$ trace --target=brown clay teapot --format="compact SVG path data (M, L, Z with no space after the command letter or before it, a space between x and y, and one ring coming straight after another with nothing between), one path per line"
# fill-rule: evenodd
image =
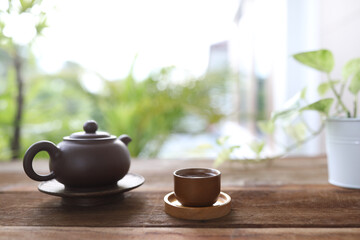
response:
M83 127L84 132L77 132L63 138L63 141L56 145L48 141L41 141L34 144L26 151L23 162L24 172L32 179L38 181L45 181L55 179L66 187L75 188L90 188L106 186L115 184L127 174L130 166L130 155L127 146L132 139L126 135L122 135L118 138L105 132L96 132L98 127L96 122L91 120L86 122ZM47 175L40 175L35 172L32 165L33 159L39 151L47 151L50 157L50 165L49 163L50 173Z

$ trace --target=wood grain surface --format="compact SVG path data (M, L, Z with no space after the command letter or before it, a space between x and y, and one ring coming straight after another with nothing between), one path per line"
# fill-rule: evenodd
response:
M302 184L328 184L327 179L327 170L326 159L322 157L312 158L299 158L279 159L274 161L270 167L263 163L251 164L246 165L236 162L232 163L228 162L218 168L222 173L222 187L233 188L231 187L248 186ZM173 188L173 178L172 173L178 169L188 167L213 167L213 161L209 160L164 160L142 159L136 159L131 162L130 172L140 174L145 177L146 183L136 191L158 190L169 191ZM0 163L0 191L37 191L37 186L39 183L28 178L25 174L22 167L22 161L14 162ZM48 172L48 161L34 161L34 167L38 172L43 174Z
M232 190L227 192L232 198L232 210L229 215L219 219L204 221L192 221L176 219L168 215L164 212L163 198L166 192L128 192L123 200L112 204L90 208L62 206L60 198L46 195L40 192L16 193L0 193L0 226L66 226L89 227L172 227L203 228L207 227L236 228L314 227L360 227L360 191L320 185L290 185L292 186L239 188L236 192Z
M29 240L35 239L39 240L44 239L65 239L69 240L88 239L105 239L109 240L128 239L137 239L156 240L163 239L180 240L184 239L215 240L235 239L240 240L260 240L264 239L269 240L287 240L291 239L302 240L307 240L311 239L318 240L337 240L341 239L352 240L358 240L360 235L360 230L356 228L295 228L245 229L240 229L228 228L224 229L216 228L151 228L90 228L68 227L0 227L0 240L16 239Z
M185 167L212 167L213 161L205 160L190 161L134 160L130 171L146 177L145 185L126 194L123 200L107 205L88 208L63 206L60 198L40 193L37 189L38 182L31 181L23 172L21 162L0 163L0 239L144 239L289 239L360 239L360 191L335 187L327 184L326 158L278 159L269 167L265 164L254 164L245 166L237 163L227 163L220 167L222 174L222 190L232 196L232 210L229 215L218 219L203 221L192 221L173 218L164 212L163 196L173 190L172 171ZM36 161L34 169L45 174L48 170L48 161Z

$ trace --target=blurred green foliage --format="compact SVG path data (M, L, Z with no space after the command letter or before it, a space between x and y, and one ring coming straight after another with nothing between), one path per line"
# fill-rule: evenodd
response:
M4 128L0 132L4 138L0 142L4 147L0 154L0 158L3 157L14 159L19 158L21 148L20 144L22 131L22 125L24 121L24 91L25 79L30 77L37 71L29 67L34 65L35 61L31 52L31 47L36 38L41 35L43 30L47 27L46 20L46 13L40 10L39 6L43 0L8 0L7 2L3 1L0 11L0 74L1 80L0 91L1 111L0 123L3 123ZM29 21L29 17L34 21L32 26L26 25L26 28L33 28L36 34L31 34L31 29L20 28L24 23ZM11 24L12 21L10 19L21 23L16 26ZM22 33L26 32L25 36L19 37L17 33ZM4 142L9 142L8 146ZM25 16L27 20L23 18Z
M207 74L206 77L199 79L190 79L183 83L171 83L170 78L173 68L165 68L157 73L153 74L143 81L136 81L131 73L128 77L122 80L110 82L106 80L104 93L95 97L101 114L94 116L101 124L107 130L114 134L118 134L126 133L134 139L133 143L129 145L130 151L133 155L138 156L141 154L147 157L155 157L163 143L171 133L178 132L186 132L191 133L204 131L212 124L217 122L223 117L220 106L213 105L214 98L226 91L226 80L227 74L224 72ZM184 121L190 117L193 119L185 123ZM211 93L218 90L216 94ZM202 123L200 127L198 123Z
M10 145L12 129L12 125L13 117L15 113L15 104L14 93L15 89L14 74L14 70L10 68L7 72L7 75L3 74L0 79L0 126L1 124L0 133L0 159L9 158L11 154ZM5 58L3 58L3 56L1 60Z
M7 10L0 10L0 139L0 160L8 160L12 158L22 157L29 146L39 140L48 140L58 144L63 137L77 131L81 131L83 123L90 118L98 121L100 129L115 135L127 134L134 139L129 146L132 156L155 157L166 139L173 133L180 132L195 133L205 131L208 127L222 119L223 113L222 107L230 77L227 71L206 74L204 77L196 79L184 79L180 81L173 81L172 75L174 68L170 67L162 69L152 74L144 80L138 81L133 77L132 69L126 78L115 81L109 81L100 77L104 87L95 93L87 91L86 84L91 84L83 81L82 77L86 71L80 66L74 63L66 63L61 70L54 74L43 74L37 65L36 59L32 53L32 44L47 26L46 13L35 11L42 1L38 0L9 0ZM18 45L11 36L4 36L5 23L1 16L11 14L17 17L24 13L33 14L36 18L36 23L34 27L37 33L27 45ZM20 147L14 146L14 142L20 142ZM16 97L24 98L23 102Z
M195 133L205 131L208 127L222 119L223 115L219 99L226 94L228 74L224 72L210 73L199 79L189 79L181 83L171 82L171 75L173 68L165 68L141 81L137 81L131 72L126 78L115 81L109 81L103 78L104 89L96 93L89 93L80 79L85 70L73 63L67 63L62 70L55 74L48 75L34 71L36 65L31 66L31 72L26 72L24 118L22 122L21 151L22 155L31 144L37 141L46 139L55 143L62 141L62 137L77 131L82 131L82 124L89 119L95 119L98 123L100 129L115 135L128 134L134 141L128 146L132 156L155 157L166 139L174 132ZM11 155L10 146L11 130L15 107L15 90L13 69L10 67L0 79L0 135L0 159L9 159Z
M88 100L88 94L82 87L79 81L80 67L71 67L67 66L57 74L49 75L34 72L35 66L31 66L32 72L26 71L24 111L23 118L21 125L21 155L33 142L46 139L57 143L61 141L62 137L80 129L82 125L81 120L89 118L91 109L91 105ZM0 86L3 90L0 94L0 159L11 159L11 142L13 131L13 124L15 112L16 98L16 92L14 71L10 66L4 75L0 77Z

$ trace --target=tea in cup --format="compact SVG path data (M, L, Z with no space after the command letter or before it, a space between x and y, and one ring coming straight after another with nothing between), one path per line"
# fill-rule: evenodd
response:
M180 203L184 206L191 207L203 207L212 206L217 200L220 193L221 179L221 174L219 170L208 168L186 168L177 170L173 173L174 179L174 190L175 196Z

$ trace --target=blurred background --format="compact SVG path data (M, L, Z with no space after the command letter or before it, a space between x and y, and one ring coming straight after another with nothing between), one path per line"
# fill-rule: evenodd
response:
M356 0L231 0L191 1L139 0L127 1L105 0L79 1L61 0L0 0L0 160L20 159L31 144L44 139L58 143L67 135L82 130L83 123L90 118L96 120L102 130L118 136L125 133L134 138L129 147L132 157L178 159L215 158L218 153L217 138L228 135L228 144L237 145L251 141L260 134L256 121L267 119L272 111L278 109L298 91L307 85L309 102L318 99L316 88L323 75L297 64L290 56L295 53L325 48L334 52L336 63L332 78L341 77L341 68L350 58L360 57L360 2ZM324 153L324 140L320 135L292 154L301 155L318 155ZM305 118L316 125L319 121L318 116L309 114ZM244 147L233 154L243 156L251 153Z

